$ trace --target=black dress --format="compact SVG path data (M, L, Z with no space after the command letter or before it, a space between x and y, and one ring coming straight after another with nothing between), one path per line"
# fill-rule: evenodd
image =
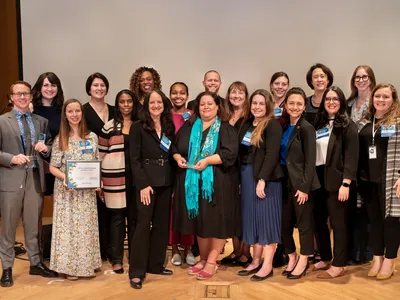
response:
M98 136L102 129L105 123L103 121L98 115L91 105L90 105L88 101L87 103L83 105L83 110L86 123L89 130L94 133ZM108 116L108 120L106 121L109 121L115 117L115 107L108 104L107 103L109 113Z
M52 141L58 135L60 127L61 119L61 109L54 106L34 106L33 113L43 117L48 120L48 129L51 136ZM45 176L46 186L46 190L45 195L52 195L54 190L54 185L55 177L50 173L46 173Z
M222 239L235 236L239 236L241 232L241 225L239 215L237 211L240 202L238 185L236 184L237 180L236 162L239 142L235 128L227 123L221 121L221 124L216 152L220 157L223 163L219 165L214 165L214 190L212 202L208 203L207 200L199 199L199 215L194 219L189 219L187 212L184 186L186 174L186 169L177 168L176 176L173 213L175 217L173 221L173 230L185 234L195 234L203 238L218 238ZM177 133L176 142L173 146L173 154L178 153L187 159L188 155L188 148L192 126L192 122L186 122ZM202 144L203 144L209 130L208 129L203 132Z

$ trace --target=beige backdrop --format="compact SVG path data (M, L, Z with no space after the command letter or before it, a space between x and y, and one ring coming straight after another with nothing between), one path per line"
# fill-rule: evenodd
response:
M215 69L221 72L223 84L222 91L223 96L230 83L235 80L244 81L252 92L255 88L268 87L270 76L276 71L284 71L289 74L292 86L301 86L311 93L305 82L305 73L314 62L323 62L331 68L335 76L335 83L348 93L350 76L358 64L368 64L374 69L378 82L391 82L400 89L400 61L399 57L400 33L400 1L396 0L227 0L155 0L151 1L135 0L21 0L24 78L33 84L41 72L53 71L61 77L66 97L77 97L86 103L85 82L89 74L98 71L104 73L111 82L108 103L113 103L115 95L119 90L128 87L131 74L139 66L146 65L155 67L161 75L163 88L168 94L169 86L175 81L185 81L189 86L192 99L202 88L202 76L207 69Z

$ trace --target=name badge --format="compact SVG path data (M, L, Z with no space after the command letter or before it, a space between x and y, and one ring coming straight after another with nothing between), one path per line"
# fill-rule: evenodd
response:
M376 159L377 157L377 150L375 145L371 146L369 148L369 159Z
M164 134L161 139L160 146L160 148L164 151L168 153L169 152L170 144L171 146L171 142Z
M191 113L188 111L184 113L183 112L182 116L184 120L185 121L186 121L191 117Z
M279 107L278 108L274 108L274 115L278 120L282 117L283 109L284 108Z
M40 133L38 138L38 142L45 143L46 139L46 134L42 133Z
M329 137L329 130L326 126L325 128L322 128L317 131L317 139L320 139L325 137Z
M251 146L251 142L252 132L248 131L247 131L241 142L241 144L245 145L246 146Z
M382 125L381 128L381 137L393 137L395 134L395 125L391 125L387 126Z
M91 153L95 152L94 151L92 143L88 140L87 139L85 144L84 141L79 141L79 146L82 152L82 154Z

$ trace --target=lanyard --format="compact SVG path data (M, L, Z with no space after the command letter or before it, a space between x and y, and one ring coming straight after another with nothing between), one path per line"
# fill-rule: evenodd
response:
M375 135L378 129L375 129L375 117L373 118L372 129L372 145L375 145Z

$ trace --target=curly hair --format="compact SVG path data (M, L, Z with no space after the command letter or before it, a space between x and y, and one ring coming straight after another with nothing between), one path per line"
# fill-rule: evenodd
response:
M55 73L51 72L47 72L40 75L32 89L32 102L33 106L42 106L42 98L41 89L43 85L44 79L45 81L46 77L51 84L55 84L57 87L57 93L52 102L51 105L56 107L61 112L64 101L64 95L60 80L58 76Z
M146 71L150 72L152 75L154 83L154 89L157 90L161 90L162 88L160 75L159 74L154 68L150 67L142 66L135 70L135 71L132 75L130 81L130 85L129 89L133 92L139 101L145 97L145 93L140 89L140 78L142 74Z
M316 117L315 126L317 130L322 128L326 126L329 122L329 117L327 112L325 108L325 98L328 92L332 91L336 93L339 99L340 105L339 111L336 114L332 125L336 128L346 128L350 123L350 119L346 112L347 106L347 101L345 96L343 92L339 87L335 86L331 86L326 89L323 95L322 99L323 103L322 102L320 106Z
M174 137L175 128L170 110L169 100L164 93L160 90L156 89L148 93L147 93L144 99L143 108L139 112L139 119L144 129L151 131L155 129L153 120L150 115L149 110L149 104L150 98L153 93L156 93L161 96L163 103L164 109L160 117L161 127L162 127L162 131L166 136L170 137Z

